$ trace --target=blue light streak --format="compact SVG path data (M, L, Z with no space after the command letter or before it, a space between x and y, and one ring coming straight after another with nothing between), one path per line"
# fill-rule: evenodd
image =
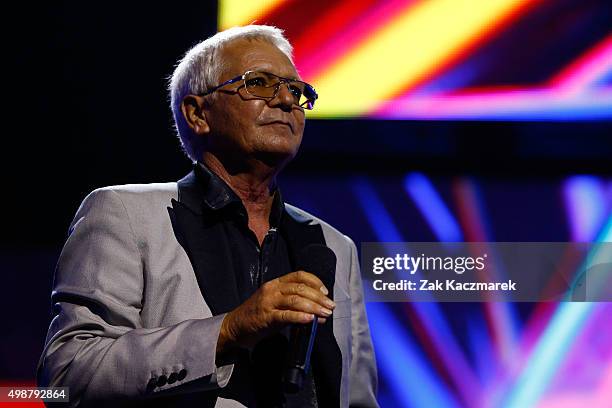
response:
M420 173L412 173L407 175L404 181L404 187L410 198L414 201L428 223L440 241L451 242L459 242L463 241L463 235L457 221L445 204L443 200L437 192L432 184L426 176Z

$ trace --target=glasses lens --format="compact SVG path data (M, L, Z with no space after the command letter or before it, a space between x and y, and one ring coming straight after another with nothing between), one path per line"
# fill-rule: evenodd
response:
M276 91L276 85L279 81L274 78L270 75L266 73L250 71L245 74L244 80L246 89L248 93L254 96L260 97L269 98L274 96Z
M271 98L276 96L281 82L286 83L295 100L296 104L307 109L312 109L314 105L314 101L317 99L317 95L312 86L301 81L290 81L269 73L253 71L249 71L244 75L244 80L246 91L253 96L265 98Z

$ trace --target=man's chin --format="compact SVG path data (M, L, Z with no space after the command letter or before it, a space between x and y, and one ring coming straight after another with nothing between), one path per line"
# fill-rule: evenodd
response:
M278 149L276 150L269 150L257 152L256 157L260 161L264 163L270 167L281 167L285 165L293 159L297 153L297 151L286 149Z

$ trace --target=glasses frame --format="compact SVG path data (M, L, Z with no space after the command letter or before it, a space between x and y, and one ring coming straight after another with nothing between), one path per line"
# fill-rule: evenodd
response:
M288 85L291 83L299 83L304 85L304 89L310 89L314 95L314 99L307 99L301 104L295 104L298 106L305 109L312 110L317 99L319 98L313 86L303 81L279 76L270 72L262 71L250 70L242 74L226 81L210 89L206 92L199 94L199 96L205 96L209 95L223 87L237 82L242 80L246 92L250 95L258 98L271 99L275 98L280 90L280 86L284 83ZM246 76L251 73L261 73L273 76L279 79L279 81L275 86L274 94L269 97L255 95L249 92L246 82ZM309 100L311 103L311 108L307 108Z

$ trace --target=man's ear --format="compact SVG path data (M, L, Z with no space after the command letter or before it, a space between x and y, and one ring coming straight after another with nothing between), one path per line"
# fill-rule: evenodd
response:
M181 103L181 111L188 125L196 135L203 135L209 133L210 128L205 115L204 108L205 101L202 97L194 95L187 95Z

